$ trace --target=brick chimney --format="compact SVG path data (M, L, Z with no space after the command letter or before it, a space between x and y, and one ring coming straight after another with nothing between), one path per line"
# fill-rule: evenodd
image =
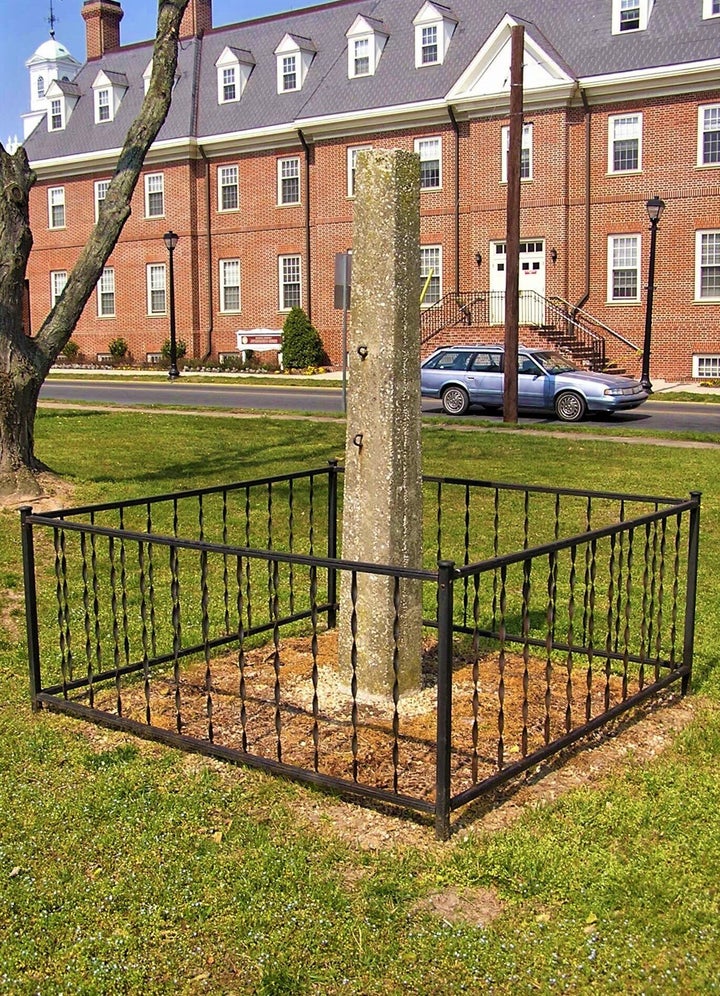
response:
M179 38L201 37L204 33L212 28L212 0L189 0L182 19L179 34Z
M123 17L123 10L118 0L85 0L81 12L86 24L86 51L88 60L98 58L106 52L120 47L120 22Z

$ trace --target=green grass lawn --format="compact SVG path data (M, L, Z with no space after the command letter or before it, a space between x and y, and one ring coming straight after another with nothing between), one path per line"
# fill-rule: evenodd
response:
M450 842L438 845L426 825L357 807L302 786L179 752L52 714L31 714L28 702L18 515L1 512L0 546L0 994L296 994L615 993L720 993L720 669L717 665L718 604L716 579L720 574L720 450L694 450L509 432L458 432L428 424L424 431L424 468L427 473L683 496L695 488L703 492L693 721L649 753L631 734L623 761L597 772L566 793L546 794L491 832L478 810L467 813ZM343 454L343 423L78 412L41 412L36 424L37 454L75 487L75 504L158 493L317 466ZM433 913L431 897L457 894L465 905L465 919ZM472 911L490 895L497 915L484 921Z

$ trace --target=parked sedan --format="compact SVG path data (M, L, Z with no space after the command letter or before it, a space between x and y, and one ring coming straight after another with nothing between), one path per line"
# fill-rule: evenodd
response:
M520 408L553 412L561 421L578 422L588 412L612 413L636 408L647 399L648 393L638 381L627 377L579 369L557 352L521 347L518 352L518 404ZM449 346L437 350L421 366L421 391L423 396L441 399L444 410L450 415L463 415L472 404L495 410L502 407L504 386L504 348L497 345Z

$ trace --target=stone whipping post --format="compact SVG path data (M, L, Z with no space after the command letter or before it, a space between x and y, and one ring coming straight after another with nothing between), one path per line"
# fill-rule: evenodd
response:
M351 330L348 341L348 389L342 556L346 560L416 568L422 567L422 492L420 426L419 235L419 158L402 150L372 150L358 155L352 271ZM397 593L393 577L358 572L354 611L350 572L342 571L339 643L342 667L350 667L354 636L359 700L391 699L396 672L400 694L420 688L422 641L422 582L402 579Z

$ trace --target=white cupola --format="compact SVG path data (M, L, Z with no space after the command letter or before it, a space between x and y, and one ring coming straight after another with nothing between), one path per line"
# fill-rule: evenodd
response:
M30 111L23 115L24 134L25 138L32 132L42 118L46 115L48 106L47 93L48 88L53 81L71 82L82 65L71 54L66 47L52 37L40 45L34 53L26 62L30 79Z

